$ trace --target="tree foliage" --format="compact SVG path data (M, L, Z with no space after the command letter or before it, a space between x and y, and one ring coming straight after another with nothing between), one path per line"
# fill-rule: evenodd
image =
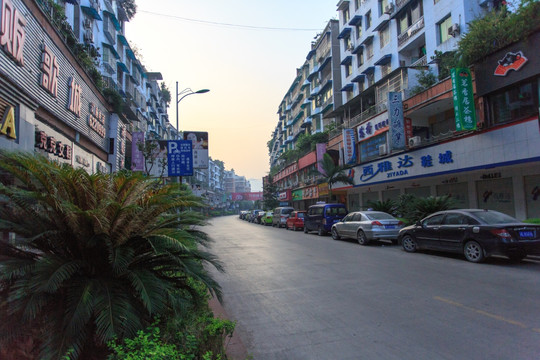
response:
M0 240L0 256L3 260L0 276L0 349L15 349L17 345L33 339L37 349L34 358L45 359L58 359L70 351L69 358L102 359L107 342L115 338L131 337L150 323L153 317L166 313L182 313L187 305L202 301L190 282L194 278L214 294L220 295L220 287L203 268L204 264L211 264L222 270L215 257L196 245L208 245L210 239L197 227L205 223L199 214L180 209L201 206L199 199L177 184L158 186L156 182L140 175L123 172L111 174L98 173L94 174L30 154L0 152L0 165L3 175L0 187L0 232L16 233L15 241Z
M137 11L137 6L135 2L135 0L119 0L119 5L125 12L129 22L135 15Z
M473 63L480 61L488 55L508 45L526 38L530 34L540 29L540 2L533 0L521 0L516 12L511 12L504 6L500 9L496 9L488 13L484 17L475 19L468 24L468 31L461 39L458 46L458 50L461 66L468 66Z
M277 194L278 190L277 185L273 183L273 179L272 175L268 175L268 181L264 184L263 193L263 198L264 208L267 209L273 209L279 205L279 201L277 197Z
M321 162L321 166L323 171L318 173L322 176L323 181L328 183L330 194L331 197L332 189L333 185L340 182L342 183L354 185L354 181L349 177L345 174L345 167L335 164L331 156L327 153L325 153Z

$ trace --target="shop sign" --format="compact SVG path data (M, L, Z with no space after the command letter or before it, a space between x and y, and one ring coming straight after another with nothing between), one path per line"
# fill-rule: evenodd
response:
M453 177L445 179L442 181L442 184L454 184L458 183L458 178L456 177Z
M404 121L405 135L407 140L413 136L413 132L412 119L405 116Z
M318 185L318 195L321 196L328 196L329 194L329 187L328 183L325 183Z
M18 9L14 7L13 3L9 0L0 0L1 3L0 8L0 45L3 49L15 62L18 66L24 66L23 50L26 36L25 31L26 21Z
M141 150L139 150L138 144L142 142L143 146L145 142L144 137L144 132L134 132L132 135L132 165L131 167L132 171L144 171L144 160L145 162L144 156Z
M311 186L313 187L309 187L302 190L303 192L302 197L303 195L303 199L317 199L319 196L318 186Z
M103 112L94 104L90 102L89 107L88 123L91 129L93 129L97 134L103 138L105 138L106 133L105 124L105 116Z
M40 85L48 92L55 97L57 97L59 68L57 58L50 48L43 44L42 49L42 58L40 67L42 71L42 74L40 78Z
M344 163L345 165L356 164L356 148L355 133L354 129L342 129L343 143L343 147Z
M455 117L456 131L475 130L476 128L476 121L473 91L472 84L472 77L469 68L453 68L451 71L451 77L453 92L454 109Z
M292 191L292 200L294 201L298 201L303 200L303 193L304 189L298 189L300 190L296 190Z
M16 140L17 138L16 118L15 113L15 108L8 105L5 110L2 118L2 122L0 124L0 134L4 135L8 137Z
M318 172L324 175L326 175L322 166L322 162L324 155L326 152L326 143L320 143L316 144L316 150L317 168Z
M289 201L291 198L291 190L286 190L286 191L278 193L278 200L281 201Z
M81 85L75 82L75 80L72 76L69 81L69 96L67 109L80 118L81 112L81 93L82 95Z
M489 179L494 179L501 178L501 172L496 172L494 173L490 173L482 174L480 178L484 180Z
M66 144L62 144L61 142L56 140L53 136L49 136L43 131L36 131L35 136L35 147L44 151L48 153L59 157L67 160L71 160L73 152L72 146Z
M507 52L504 57L498 61L498 65L494 71L494 75L499 76L506 76L510 70L519 71L528 60L523 54L521 50L516 52Z
M193 167L196 169L207 169L209 161L209 151L208 132L204 132L186 131L184 134L184 140L188 140L192 142L193 156Z
M390 149L405 149L405 131L404 120L403 107L402 96L401 92L388 92L388 106L390 139Z
M366 182L378 176L384 179L390 179L397 178L409 175L409 170L417 164L425 168L433 167L436 160L429 154L420 157L420 162L416 162L415 157L407 154L399 156L394 159L385 160L374 164L370 164L362 167L362 173L359 180L362 182ZM438 154L438 163L444 165L453 163L453 155L451 151L446 151L446 152Z
M381 121L377 120L370 120L364 123L357 128L358 141L361 142L386 131L389 129L389 118Z
M80 165L84 167L90 167L91 164L90 163L88 159L80 155L76 155L75 158L75 162Z

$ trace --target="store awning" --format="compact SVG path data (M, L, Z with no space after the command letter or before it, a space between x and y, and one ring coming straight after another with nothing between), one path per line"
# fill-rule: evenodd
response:
M352 56L348 55L350 56L345 57L341 62L341 65L347 65L351 64L352 60Z
M374 63L374 65L379 65L377 66L384 65L385 65L391 62L392 54L387 54L383 56L380 59Z
M373 41L374 35L369 35L371 36L367 36L363 41L361 41L360 45L363 45L369 43Z
M363 82L365 77L365 75L361 74L359 75L358 75L351 80L351 82Z
M352 91L354 87L355 86L351 83L348 84L341 88L341 91Z
M117 64L118 69L119 69L125 73L129 73L129 70L126 65L122 62L118 61Z
M129 46L129 44L126 38L124 38L126 37L120 34L117 34L117 38L120 43L121 43L125 46Z
M133 51L129 48L127 50L126 48L126 53L129 58L135 61L137 60Z
M97 10L92 7L84 6L80 6L80 7L83 12L84 13L93 19L102 21L102 19L97 11Z
M103 9L103 13L107 15L111 20L115 26L116 30L119 31L121 30L121 26L114 13L104 10Z

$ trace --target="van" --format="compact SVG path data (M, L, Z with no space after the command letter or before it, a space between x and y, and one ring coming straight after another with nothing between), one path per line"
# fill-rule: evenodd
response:
M274 209L272 224L273 227L277 226L278 228L285 227L286 227L286 221L290 214L294 211L294 207L278 207Z
M331 230L332 225L346 216L348 212L344 204L335 203L333 204L317 204L309 207L304 219L304 233L307 233L311 231L317 231L319 236L323 236Z

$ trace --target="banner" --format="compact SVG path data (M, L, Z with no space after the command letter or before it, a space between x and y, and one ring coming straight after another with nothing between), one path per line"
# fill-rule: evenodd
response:
M472 84L472 77L468 68L453 68L451 71L451 79L452 83L456 131L476 130L476 122L474 100Z
M169 140L167 148L167 154L168 176L193 176L193 160L192 145L191 141L183 140Z
M232 193L231 196L231 200L234 201L254 201L263 200L263 192L246 192L242 193Z
M323 157L326 152L326 143L319 143L317 144L316 145L316 149L317 165L317 169L320 173L325 174L323 169L322 167L322 163Z
M342 129L343 141L343 161L344 165L351 165L356 163L357 156L356 155L356 148L355 129Z
M138 145L139 143L144 144L145 141L144 136L144 132L133 132L132 137L132 158L131 171L144 171L144 161L145 161L143 153L139 150Z
M208 132L184 131L184 140L188 140L192 142L193 160L193 168L198 169L207 169L209 161L208 142Z
M402 96L401 92L388 92L388 109L389 119L390 149L400 150L405 149L405 135L404 118L403 109Z

